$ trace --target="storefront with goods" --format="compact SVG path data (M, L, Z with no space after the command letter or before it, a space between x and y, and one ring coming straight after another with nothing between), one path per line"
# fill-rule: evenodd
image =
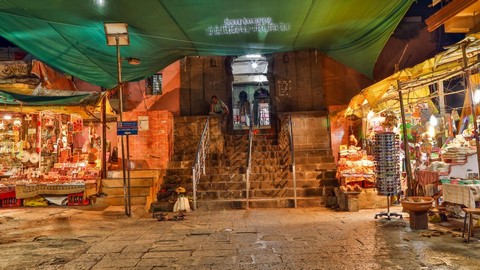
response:
M108 106L104 109L112 116L113 112L109 105L105 94L96 92L75 94L71 92L63 95L45 95L39 96L29 93L28 87L17 87L17 93L0 91L3 108L0 112L0 208L23 206L43 206L51 204L76 206L81 205L88 205L90 196L97 194L100 182L102 165L106 160L102 157L102 144L104 143L102 131L102 123L99 118L102 105ZM59 91L43 89L44 93L57 94L68 91ZM20 61L16 63L8 63L21 67L26 64Z
M478 146L478 106L480 94L477 89L480 85L477 56L479 52L477 47L479 40L477 35L472 35L435 57L408 69L402 70L365 89L352 99L348 107L339 114L350 124L348 145L341 145L338 172L342 192L346 193L370 188L385 196L385 192L380 190L386 185L390 188L386 195L388 203L412 200L418 198L431 198L434 207L444 207L449 204L467 207L479 207L480 193ZM386 134L395 134L395 140L391 142L398 154L379 157L376 153L383 151L384 143L379 137ZM393 166L385 171L386 166Z

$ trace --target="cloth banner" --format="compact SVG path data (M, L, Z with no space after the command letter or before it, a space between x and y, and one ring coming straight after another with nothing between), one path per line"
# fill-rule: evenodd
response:
M41 184L36 184L34 185L18 185L15 187L16 197L17 199L21 199L34 197L41 194L50 195L61 195L79 193L85 191L85 184L61 184L57 185Z

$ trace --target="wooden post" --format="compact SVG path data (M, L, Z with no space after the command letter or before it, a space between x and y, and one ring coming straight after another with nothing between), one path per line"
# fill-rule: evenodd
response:
M401 88L400 81L397 81L399 98L400 104L400 108L402 124L403 143L404 147L405 159L405 165L407 180L407 195L409 196L413 196L414 194L412 187L412 172L410 160L409 149L406 123L404 106L402 90Z
M444 86L443 81L438 81L440 82L437 82L438 91L439 101L440 123L441 127L442 143L439 145L444 145L442 144L446 141L445 130L445 118L446 112L445 105Z

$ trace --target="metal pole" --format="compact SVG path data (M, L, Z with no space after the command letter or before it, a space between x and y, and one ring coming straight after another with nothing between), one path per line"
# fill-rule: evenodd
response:
M470 76L470 70L466 70L467 64L466 48L466 44L465 43L462 47L463 61L463 66L465 73L466 83L467 87L467 91L466 96L468 95L469 96L471 100L470 104L472 112L473 119L474 133L474 137L476 146L477 162L478 168L480 171L480 156L479 152L480 148L480 144L478 134L477 116L474 101L474 95L471 87Z
M130 216L131 214L131 183L130 170L131 172L130 164L130 160L129 141L129 135L126 135L126 146L127 172L127 189L128 207L128 212Z
M101 171L102 179L106 178L107 176L107 157L106 159L107 151L107 140L106 135L107 137L106 122L106 102L107 96L105 95L102 100L101 107L101 114L102 130L101 145L102 149L101 150L102 157L101 164Z
M118 35L115 37L116 41L117 58L118 84L119 97L120 117L120 122L123 122L123 89L122 78L121 59L119 43L119 37ZM122 174L123 178L124 198L125 214L130 217L129 206L128 208L127 187L126 172L125 149L124 138L122 134L121 137L122 160Z
M295 155L294 144L293 127L293 123L291 114L289 114L289 125L290 131L289 129L290 143L290 149L292 161L292 174L293 180L294 198L294 208L297 208L297 187L296 174Z
M196 186L196 170L195 164L192 169L192 180L193 198L193 210L195 210L197 209L197 205Z
M405 165L407 177L407 195L409 196L413 196L414 194L412 187L412 172L410 160L408 141L405 114L404 107L403 96L400 83L401 82L397 81L398 89L400 104L400 108L402 123L403 143L404 147L405 159Z

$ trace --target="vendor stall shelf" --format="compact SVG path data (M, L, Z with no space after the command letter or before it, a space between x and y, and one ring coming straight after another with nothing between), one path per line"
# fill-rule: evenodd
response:
M399 154L399 136L392 132L384 132L375 134L374 156L376 164L376 169L377 179L376 183L377 191L379 195L387 196L387 212L383 212L375 215L375 218L386 216L388 220L393 216L402 218L402 214L392 213L390 211L390 196L399 195L401 188Z
M336 176L342 186L353 185L358 185L365 188L375 187L375 175L374 170L375 164L372 156L367 156L366 152L361 150L355 149L355 147L350 147L350 149L346 149L346 146L341 146L339 160L337 168L337 172Z

